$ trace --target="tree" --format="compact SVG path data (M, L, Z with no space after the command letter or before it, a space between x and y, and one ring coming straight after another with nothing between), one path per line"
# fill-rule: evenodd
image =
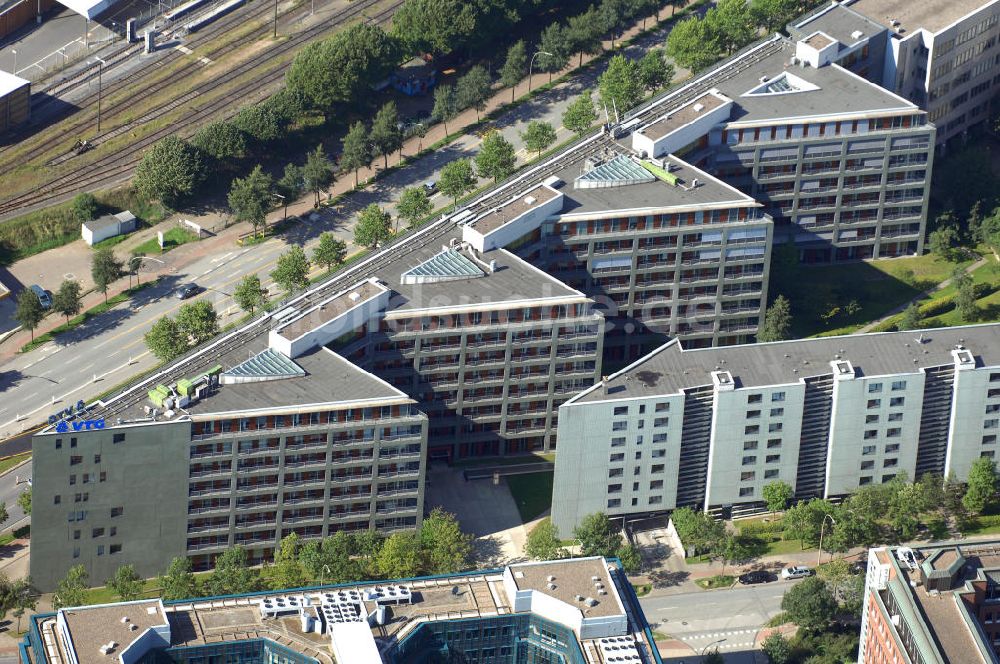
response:
M218 556L215 561L215 569L207 581L207 588L212 595L225 595L242 594L256 590L259 583L259 576L257 571L248 567L248 558L246 550L241 545L235 545Z
M125 564L118 567L112 577L106 581L106 586L112 589L121 601L125 602L137 600L142 596L144 581L137 573L132 564Z
M528 557L539 560L550 560L568 557L568 552L561 545L557 527L552 523L550 518L546 517L540 521L528 534L525 544L524 551Z
M707 12L704 20L718 37L720 44L730 54L752 41L756 34L755 22L746 0L719 0L714 7Z
M717 538L710 548L711 555L723 562L721 573L725 573L726 564L743 564L753 559L757 555L758 547L754 544L759 541L752 538L723 532L721 537Z
M176 136L170 135L159 141L145 154L137 167L133 181L135 188L140 195L150 199L157 199L168 205L173 205L193 194L204 180L206 172L199 152L193 147Z
M62 282L58 290L53 294L52 301L52 306L53 310L63 315L68 322L69 318L78 315L82 307L82 298L81 287L78 281L66 279Z
M717 647L704 654L700 661L700 664L725 664L725 659L719 652Z
M788 664L791 660L792 651L788 641L778 632L774 632L765 639L762 645L763 650L770 660L770 664Z
M305 186L304 177L304 169L292 163L288 163L285 167L284 171L281 177L276 181L275 185L279 193L285 197L286 201L296 199L303 191Z
M188 344L176 322L168 316L163 316L155 322L145 334L144 339L147 347L154 356L162 362L168 361L177 357L187 350Z
M798 14L798 0L751 0L750 7L751 16L755 24L768 32L772 33L780 30Z
M377 203L372 203L362 210L354 229L354 241L356 245L372 248L391 237L391 215L379 207Z
M178 330L183 338L187 339L190 346L196 346L212 338L219 332L218 315L211 303L206 300L200 300L180 306L176 319Z
M807 502L800 502L786 510L783 520L785 527L785 539L797 539L804 544L817 545L826 515L832 515L836 514L836 508L826 500L814 499Z
M273 566L269 568L268 575L271 588L277 590L302 587L307 583L303 568L298 559L299 549L299 537L294 531L282 538L275 553Z
M432 212L433 207L425 189L421 186L405 188L397 204L397 213L399 217L407 221L409 226L413 227Z
M528 62L525 41L519 40L509 47L504 64L500 71L500 81L503 86L511 88L512 102L515 100L515 89L518 82L523 79L527 72Z
M33 341L33 332L44 317L45 312L38 298L31 289L24 289L18 295L14 317L21 325L29 330L31 334L31 338Z
M642 560L639 551L632 543L626 543L619 547L615 555L619 560L623 568L626 573L636 573L641 570Z
M252 315L257 308L263 305L266 301L266 292L262 286L260 279L256 274L250 274L244 276L235 286L233 292L233 299L242 310L247 312Z
M589 91L581 95L567 107L562 116L562 124L569 130L579 135L582 135L589 131L597 119L598 115L595 109L591 93Z
M302 248L294 244L277 259L276 267L270 274L272 280L285 290L289 292L305 288L308 284L309 262Z
M192 563L186 556L178 556L171 561L164 575L157 578L162 598L166 600L180 600L198 596L196 580L192 571Z
M535 120L529 123L525 131L520 134L528 150L535 151L537 158L546 149L556 141L557 137L555 129L547 122Z
M59 583L53 595L52 602L53 609L57 610L64 608L81 606L85 604L89 587L89 576L84 565L75 565L68 570L66 575Z
M266 225L266 214L271 206L273 182L271 176L263 171L262 167L258 164L245 178L233 178L227 200L234 219L238 222L248 222L256 234L259 230L262 236Z
M928 245L930 252L944 260L949 261L954 260L956 253L953 249L958 240L958 232L953 226L941 226L929 234L928 239Z
M32 509L32 489L29 487L20 493L17 499L17 503L25 514L30 516Z
M551 82L553 73L562 69L567 66L573 47L572 37L568 30L557 22L549 25L543 30L538 47L539 54L537 58L539 68L549 74L549 82Z
M954 300L956 309L963 322L974 322L978 317L978 308L976 304L976 296L973 279L963 267L957 267L953 272L951 284L955 287L957 292Z
M477 114L477 121L479 121L481 111L485 109L492 90L490 75L482 65L475 65L464 75L458 81L455 89L457 106L461 109L471 107L475 109Z
M971 466L967 481L967 488L962 500L964 507L974 513L981 513L995 502L997 486L996 464L992 458L980 457Z
M724 537L725 533L724 523L718 522L707 513L693 510L687 507L676 509L671 515L671 519L684 548L688 551L698 552L708 550Z
M0 502L0 524L4 523L8 520L9 516L8 510L5 502Z
M785 340L789 338L792 319L790 304L786 297L779 295L766 310L764 320L758 331L757 338L759 343Z
M360 564L353 556L358 552L355 538L343 531L339 531L321 541L311 540L300 548L299 560L308 575L313 579L317 579L324 583L344 583L362 578L365 573Z
M647 52L639 61L639 79L644 89L648 91L658 90L668 85L672 81L674 74L674 69L672 65L666 62L664 50L657 48Z
M315 197L314 206L318 206L320 202L320 192L330 182L333 172L333 165L320 144L312 151L308 153L306 162L301 171L302 181L306 189L313 192Z
M355 177L355 187L359 186L358 175L359 168L370 166L372 156L367 131L362 121L357 121L349 129L342 142L341 165L345 170L354 171Z
M393 16L393 33L405 43L409 52L430 52L437 55L445 54L465 46L475 31L478 11L476 3L463 2L459 0L406 0Z
M375 557L376 568L381 577L386 579L401 578L407 578L417 576L422 572L424 566L419 535L413 532L396 532L388 537L382 545Z
M923 314L916 302L912 302L904 311L902 316L897 326L899 330L912 330L919 329L922 325Z
M95 197L90 193L85 192L77 195L72 199L71 208L74 216L80 223L90 221L96 218L99 210L99 206Z
M600 10L592 5L588 10L582 13L569 17L566 30L571 45L570 52L575 51L579 53L578 66L582 66L583 55L599 55L603 50L603 43L601 37L603 26L600 20Z
M690 17L674 25L669 34L667 42L667 54L681 66L696 72L712 64L718 59L719 47L716 36L710 28L707 22L696 17Z
M331 232L322 232L319 237L319 242L313 251L312 262L318 265L325 265L329 273L333 267L342 264L346 256L347 250L347 246L345 242L339 239Z
M435 88L434 93L434 102L432 112L433 119L444 124L446 135L449 134L448 126L448 122L458 115L459 108L455 88L450 85L440 85Z
M282 138L285 132L284 124L281 118L273 107L265 104L257 104L244 107L235 115L232 121L234 126L259 144L265 144Z
M479 174L485 177L493 179L495 183L513 173L516 167L516 156L514 146L504 138L500 131L491 131L484 137L478 153L475 158L476 168Z
M208 156L219 161L241 159L246 155L247 147L246 135L233 122L220 121L203 126L192 138L192 145Z
M389 101L378 110L373 121L369 137L371 142L377 150L384 158L384 168L388 167L387 158L389 153L396 151L402 144L402 132L399 126L399 118L395 102Z
M774 481L765 485L762 490L762 495L767 505L769 511L776 512L784 510L794 495L794 490L788 483L781 481Z
M423 520L420 530L420 541L426 560L426 572L433 574L447 574L462 571L468 568L472 547L472 536L463 532L455 516L438 507L433 510L430 515Z
M582 556L600 556L611 557L621 547L621 538L619 532L612 524L609 518L604 513L598 512L584 517L580 523L574 530L574 535L580 542Z
M637 63L619 54L611 58L607 68L598 79L598 86L600 97L610 113L620 117L641 101L643 94L642 84Z
M444 194L453 198L456 207L459 198L473 189L476 183L476 179L471 160L467 159L458 159L450 162L441 169L439 187Z
M111 248L103 248L98 250L92 255L91 266L91 275L97 291L103 293L107 304L107 293L109 285L122 276L122 264L115 256Z
M635 0L602 0L599 6L597 15L601 24L606 32L610 33L612 41L611 49L615 49L615 41L617 37L623 30L626 24L626 21L634 15L637 8Z
M12 581L11 583L6 604L11 608L13 615L18 619L16 631L20 633L20 620L26 611L34 611L37 605L38 591L32 584L30 576Z
M837 603L826 583L821 579L814 576L806 579L786 591L782 600L781 607L783 611L788 611L790 620L806 631L819 631L826 627L833 618L837 610Z

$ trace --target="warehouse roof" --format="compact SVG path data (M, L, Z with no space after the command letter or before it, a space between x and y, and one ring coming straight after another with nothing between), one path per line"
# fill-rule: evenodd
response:
M889 25L875 22L870 18L842 4L833 4L824 11L813 15L792 26L807 35L819 31L835 39L845 46L849 47L861 40L868 39L885 30ZM862 33L857 38L853 37L858 32Z

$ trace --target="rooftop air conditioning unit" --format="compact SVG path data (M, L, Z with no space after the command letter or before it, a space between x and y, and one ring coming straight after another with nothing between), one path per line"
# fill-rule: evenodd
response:
M696 113L700 113L705 108L704 104L700 103L697 103L693 105L693 109Z
M864 34L861 30L857 30L853 32L852 32L851 36L853 40L858 40L862 38Z
M524 202L527 206L531 206L535 204L538 200L533 196L528 196L524 198Z
M352 302L356 302L360 300L361 296L358 292L353 292L349 294L349 298Z

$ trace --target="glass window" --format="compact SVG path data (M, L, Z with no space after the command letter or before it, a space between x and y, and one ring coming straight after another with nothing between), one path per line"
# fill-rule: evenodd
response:
M613 412L614 416L620 416L628 414L628 406L619 406L615 407Z
M882 393L882 383L870 383L868 386L868 393L873 394Z
M778 392L772 393L771 398L771 402L781 402L785 401L786 394L782 391L783 392Z

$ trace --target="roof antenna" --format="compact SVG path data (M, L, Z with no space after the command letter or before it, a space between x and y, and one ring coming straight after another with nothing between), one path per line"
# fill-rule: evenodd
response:
M618 112L616 102L614 97L612 97L612 102L616 117L616 124L620 124L621 123L620 116Z

